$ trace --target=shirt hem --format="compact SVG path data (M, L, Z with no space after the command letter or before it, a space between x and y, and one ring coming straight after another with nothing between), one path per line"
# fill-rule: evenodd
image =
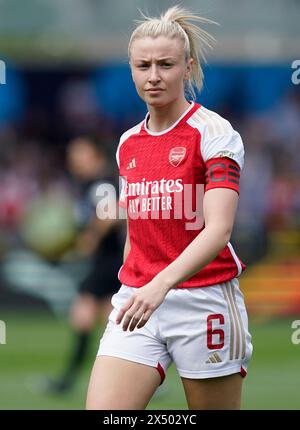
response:
M221 284L227 282L231 281L231 280L239 277L240 276L237 272L236 274L231 276L227 278L222 279L216 282L212 282L207 284L202 285L196 284L198 285L187 285L177 286L173 288L175 289L180 289L199 288L203 288ZM149 281L144 283L140 285L133 285L128 283L124 281L119 278L119 281L124 285L134 288L140 288L146 285Z

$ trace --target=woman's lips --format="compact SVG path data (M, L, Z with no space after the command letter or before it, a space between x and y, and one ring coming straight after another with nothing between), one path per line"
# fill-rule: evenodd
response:
M158 92L163 91L163 89L157 88L152 88L150 89L145 90L148 92Z

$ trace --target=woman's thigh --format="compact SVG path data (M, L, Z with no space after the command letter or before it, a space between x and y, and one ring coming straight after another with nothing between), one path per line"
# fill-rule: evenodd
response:
M181 378L184 388L189 409L198 410L208 410L212 409L219 410L236 410L240 409L241 401L243 378L239 373L221 377L202 379L195 379Z
M86 406L87 409L106 410L140 410L145 409L155 391L162 381L159 373L156 368L146 365L115 357L107 356L98 356L93 367L88 390Z

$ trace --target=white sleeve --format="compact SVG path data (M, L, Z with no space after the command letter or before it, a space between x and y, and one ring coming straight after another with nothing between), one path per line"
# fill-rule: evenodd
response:
M235 131L232 127L224 134L216 135L211 138L204 138L201 144L202 157L205 163L210 159L221 157L227 157L232 159L237 162L242 170L244 163L244 148L243 143L241 137L237 131Z
M119 170L120 168L120 162L119 155L121 143L121 140L120 140L117 148L116 155L116 160Z
M131 136L135 134L138 134L140 131L143 121L140 122L140 123L128 130L121 135L116 153L116 158L117 164L120 170L120 159L119 152L120 154L120 149L123 143Z

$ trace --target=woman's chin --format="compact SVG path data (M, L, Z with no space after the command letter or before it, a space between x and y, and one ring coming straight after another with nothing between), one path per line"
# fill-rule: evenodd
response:
M161 97L154 98L152 97L147 97L146 102L148 106L155 107L162 107L166 105L167 103L166 99L165 99Z

